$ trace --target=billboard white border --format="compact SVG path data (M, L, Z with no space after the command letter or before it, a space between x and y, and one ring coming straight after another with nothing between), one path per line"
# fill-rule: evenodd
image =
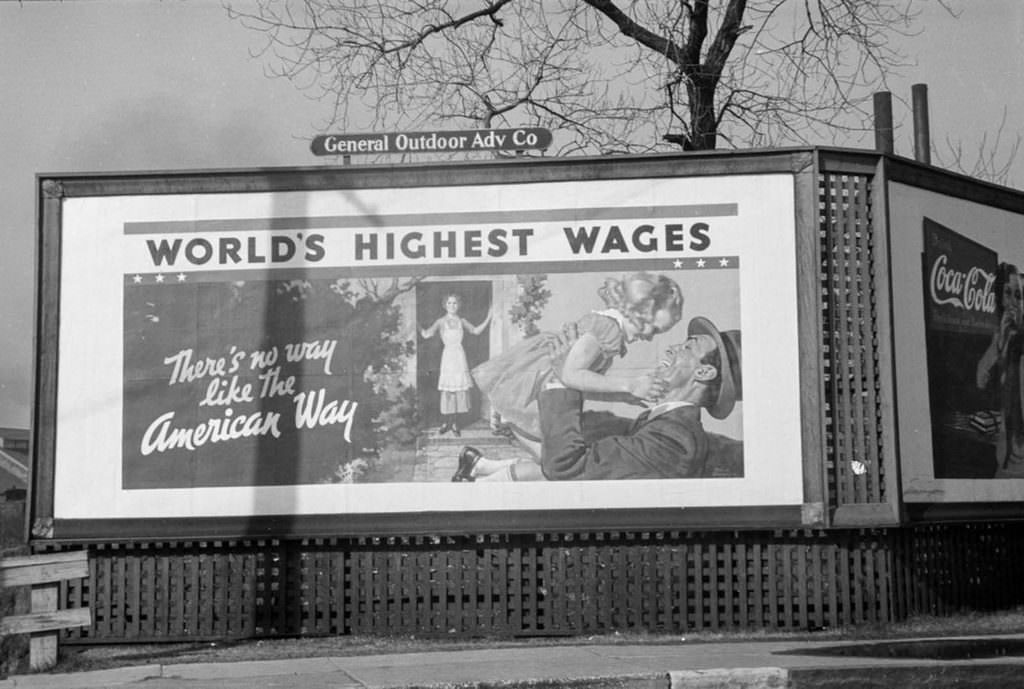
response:
M83 290L71 289L71 282L84 280L67 260L110 262L110 252L76 244L71 234L89 235L99 226L118 222L106 212L123 202L155 205L167 220L202 217L197 209L227 204L216 212L251 217L254 205L274 205L274 198L328 194L321 190L235 194L128 194L120 195L89 194L63 199L60 220L61 271L59 376L52 382L57 400L53 414L52 517L58 521L203 519L334 515L522 512L607 510L609 514L661 510L663 514L679 514L681 510L752 508L760 511L798 506L803 502L804 474L800 411L796 277L794 175L786 171L735 177L678 177L688 185L709 184L701 196L743 197L750 210L742 215L752 230L742 248L741 298L745 369L759 372L743 406L773 410L771 419L745 415L744 441L747 445L747 475L742 479L703 479L689 487L685 481L629 482L631 490L583 483L517 487L477 485L469 499L463 486L431 484L429 492L391 484L347 486L342 485L148 491L79 490L85 481L92 486L116 480L116 462L88 470L81 457L112 457L113 447L96 440L92 420L81 423L68 410L89 408L114 390L96 386L91 374L68 374L88 369L65 343L76 341L89 360L116 343L97 335L97 330L75 322L72 314L86 312L108 326L121 309L122 271ZM590 183L606 198L609 189L632 185L637 189L650 188L653 179L614 180ZM105 217L83 220L91 203ZM773 297L771 309L762 307L767 285ZM659 496L652 501L646 483L657 484ZM46 433L46 409L40 404L41 432ZM117 304L105 313L96 307L112 300ZM96 390L92 397L66 391ZM54 232L53 217L43 230ZM102 189L103 179L89 183ZM48 285L40 286L45 301ZM88 291L90 298L75 297Z

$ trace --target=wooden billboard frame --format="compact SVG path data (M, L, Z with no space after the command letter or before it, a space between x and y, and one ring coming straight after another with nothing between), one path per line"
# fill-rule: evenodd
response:
M402 166L367 166L110 174L42 174L38 176L39 234L33 458L30 535L35 541L96 541L150 538L218 538L258 536L313 536L470 533L483 531L538 532L613 528L634 530L696 528L727 529L817 527L829 525L829 507L822 467L825 452L819 334L822 328L817 279L820 250L818 235L817 185L819 154L811 148L773 151L543 160L530 159ZM421 512L402 514L313 515L178 519L54 519L54 499L58 333L62 204L65 199L95 196L304 191L390 187L419 186L444 185L674 177L702 177L783 173L793 176L796 237L803 485L804 500L801 504L677 509L601 509L507 512Z

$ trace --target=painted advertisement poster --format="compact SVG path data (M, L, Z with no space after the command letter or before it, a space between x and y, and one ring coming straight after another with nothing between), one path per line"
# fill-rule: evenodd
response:
M1020 287L1015 276L1010 284L1004 269L999 266L995 252L925 217L923 222L926 338L934 455L934 477L939 478L994 478L1007 460L1007 420L1020 415L1019 393L1014 401L1002 392L1007 384L1005 357L1016 347L1016 326L1008 325L1019 318ZM1005 301L1002 294L1005 287L1014 296L1016 306Z
M673 179L312 192L100 198L67 202L62 277L61 378L58 400L56 511L66 518L360 513L413 511L792 504L800 502L799 399L797 365L791 178L781 175L740 179ZM757 307L754 297L769 286L779 302L772 311ZM76 491L87 472L97 491Z
M692 260L677 268L663 260L637 264L615 272L518 273L452 281L431 276L243 280L192 273L183 281L157 282L157 275L129 276L125 290L124 489L313 484L331 482L452 481L466 445L484 455L456 478L524 480L742 477L741 365L738 325L739 260L727 255L699 269ZM638 415L648 403L663 402L669 419L675 407L702 404L720 418L736 414L734 437L707 434L699 424L653 424L630 431L596 400L578 422L590 432L624 436L598 456L569 447L544 455L540 445L564 439L566 428L542 429L540 411L573 384L584 396L618 400L621 413ZM733 316L719 330L708 320L682 324L684 284L691 297L732 304ZM713 385L693 379L688 329L705 345L729 347L714 357L725 379ZM643 345L663 332L661 355ZM663 447L652 441L675 431L681 438ZM540 332L537 320L556 325ZM575 423L568 408L564 423Z

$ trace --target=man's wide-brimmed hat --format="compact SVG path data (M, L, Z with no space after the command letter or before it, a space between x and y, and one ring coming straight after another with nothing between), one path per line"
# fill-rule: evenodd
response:
M720 385L716 401L708 409L708 413L714 418L723 419L731 413L737 401L742 401L741 338L740 330L728 330L721 333L710 320L703 317L695 317L688 324L688 334L692 336L702 334L712 336L717 346L721 360L719 369Z

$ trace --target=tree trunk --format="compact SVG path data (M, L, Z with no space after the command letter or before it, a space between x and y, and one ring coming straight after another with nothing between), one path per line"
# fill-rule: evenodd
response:
M693 76L689 82L688 91L691 128L690 144L693 150L715 150L717 142L717 120L715 110L715 80L700 76Z

